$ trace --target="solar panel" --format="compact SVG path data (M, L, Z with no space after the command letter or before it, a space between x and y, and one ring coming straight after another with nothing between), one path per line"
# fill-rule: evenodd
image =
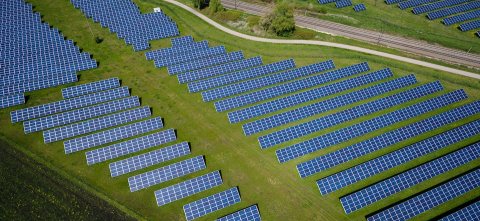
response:
M297 170L302 178L325 170L376 151L414 137L452 123L461 119L469 117L480 112L480 102L475 102L456 108L411 124L369 139L327 154L316 158L301 164L297 165Z
M463 3L470 1L471 0L445 0L441 1L438 1L434 3L425 5L423 5L413 8L413 10L412 10L414 14L419 14L447 7Z
M223 184L222 177L221 179L220 171L215 171L186 181L155 191L155 195L158 207L180 199L185 198L192 195L200 192Z
M432 20L438 18L444 17L462 12L463 12L475 9L480 8L480 1L473 1L475 2L471 2L464 4L460 5L444 9L428 13L427 16L430 20Z
M228 53L201 59L192 61L179 64L176 65L168 66L167 69L170 75L172 75L184 72L190 71L207 67L211 66L225 63L238 60L240 59L244 59L244 56L242 51L238 51L234 52Z
M343 123L383 110L393 107L400 104L443 90L442 86L439 81L421 86L389 96L385 97L363 104L329 115L303 123L278 131L264 135L258 138L260 145L262 149L283 143L294 139L300 137ZM333 136L331 135L324 135L327 137ZM292 146L291 148L296 148ZM340 133L341 131L336 132Z
M0 97L5 96L33 91L43 89L60 85L65 84L76 82L78 81L76 73L70 73L68 74L55 76L41 79L27 82L0 87Z
M118 79L119 78L110 78L112 79L108 79L90 83L85 84L66 88L62 88L62 95L64 99L66 99L91 93L114 88L119 87L120 87L120 83Z
M205 102L217 99L222 98L252 90L271 85L284 82L298 78L303 77L330 69L335 68L332 59L327 61L321 62L314 64L278 73L234 84L202 92L202 97Z
M160 145L176 140L176 136L173 129L168 129L170 130L163 131L133 139L118 143L105 147L87 152L86 151L87 164L90 165L98 163L139 151Z
M25 103L25 98L23 92L22 94L18 94L6 96L4 97L0 97L0 109L3 108L19 105Z
M177 76L180 83L185 83L206 78L227 73L239 70L256 66L263 64L261 57L257 56L258 57L249 58L242 60L236 61L229 63L219 65L203 69L180 74Z
M209 46L208 41L202 41L193 43L190 44L182 45L151 51L149 51L145 53L146 57L147 60L151 60L174 55L200 50L204 49L209 48Z
M446 25L449 25L473 19L480 17L480 9L478 10L477 10L469 12L462 14L457 15L450 17L445 18L441 21Z
M358 64L343 68L297 80L257 91L252 92L234 97L215 102L214 104L217 112L220 112L253 103L265 100L304 89L326 83L339 79L357 74L369 70L369 66L364 63Z
M341 8L349 6L353 5L351 4L353 3L349 0L343 0L339 1L336 1L335 4L337 8Z
M478 120L467 124L429 138L395 151L343 171L332 175L317 181L317 185L322 195L327 194L336 190L387 170L402 164L413 160L468 138L476 135L480 133L480 120Z
M254 206L251 206L231 214L218 219L215 221L261 221L261 217L257 206L256 205L252 205Z
M279 71L281 71L295 67L295 64L292 58L288 60L286 60L265 65L240 71L216 77L195 82L189 83L188 86L190 93L196 92L216 87L236 82L252 78L261 76Z
M64 142L65 152L68 153L76 152L97 146L124 139L163 128L163 124L161 118L157 116L157 118L150 119L116 128L85 136L70 140Z
M129 92L128 87L123 87L114 89L97 93L74 98L66 100L63 100L46 104L23 109L14 111L11 112L11 119L13 123L18 122L24 121L57 113L67 111L92 105L108 101L130 96Z
M398 5L400 9L404 9L416 6L422 5L433 2L437 1L439 0L408 0L410 1L400 2Z
M392 220L405 220L424 212L468 192L480 186L480 169L476 170L444 184L424 193L395 206L367 218L368 221L391 219Z
M330 110L350 104L369 98L391 91L417 83L416 77L413 74L406 76L389 81L383 83L359 90L325 100L301 107L285 112L274 115L255 121L246 123L241 127L248 128L252 128L249 130L262 131L282 125L302 119ZM258 110L253 110L244 114L241 112L250 108L246 108L239 111L242 115L234 120L245 120L250 118L250 116L259 115L270 111Z
M182 45L194 43L192 42L194 41L192 36L190 35L188 36L184 36L170 39L171 41L172 46L175 47Z
M237 203L241 201L237 186L235 187L219 193L218 193L202 199L196 201L185 205L183 207L187 221L203 216L216 211Z
M157 164L171 160L185 155L190 154L190 149L187 141L177 144L166 147L139 155L119 161L109 164L110 172L112 177L118 176L134 171L138 170Z
M275 100L242 109L228 113L230 123L235 123L239 121L248 119L259 116L303 103L317 99L343 91L347 90L379 80L394 76L388 68L365 75L356 77L331 84L299 93ZM244 127L245 135L249 135L253 133L245 131L257 132L256 128Z
M366 8L364 4L362 3L360 4L354 5L354 10L357 12L366 10Z
M445 217L439 220L442 221L452 221L471 220L480 220L480 201L478 201L468 206L461 209L456 212Z
M319 4L325 4L333 2L335 2L335 0L318 0Z
M463 24L459 24L461 25L459 26L461 30L461 31L465 32L466 31L472 30L478 28L480 28L480 19L478 20L477 20L469 22Z
M222 45L223 46L219 46L206 49L187 53L183 54L175 55L154 60L155 67L158 68L172 65L195 60L212 56L226 53L225 47Z
M381 182L373 185L361 190L340 198L343 207L347 214L390 196L422 182L466 164L476 159L480 158L480 142L460 150L404 172Z
M389 113L361 122L321 136L314 138L308 140L276 151L277 157L280 163L282 163L316 151L345 141L396 123L422 114L440 108L467 98L466 93L462 90L458 90L453 92L436 97Z
M57 114L45 117L23 122L24 130L26 134L51 128L75 122L111 113L122 110L125 110L133 107L140 106L139 98L136 96L122 99L87 107ZM48 141L52 142L56 140L65 139L59 135L51 137L52 138Z
M157 184L180 177L206 168L203 156L199 156L192 158L172 164L144 173L128 178L128 180L131 192L134 192Z

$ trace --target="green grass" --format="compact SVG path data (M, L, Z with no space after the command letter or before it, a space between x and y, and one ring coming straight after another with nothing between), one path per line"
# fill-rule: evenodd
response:
M182 205L238 185L243 202L203 217L198 220L211 220L257 203L264 220L363 220L365 215L376 211L395 201L416 193L478 165L477 161L413 188L403 193L387 199L388 203L378 203L346 216L337 198L345 194L428 160L480 139L477 137L404 165L381 175L325 196L321 196L314 181L346 167L346 165L314 175L306 179L300 179L295 168L295 164L387 131L378 131L280 165L273 152L292 143L287 143L261 151L255 136L244 137L240 124L229 124L225 113L216 113L212 102L204 103L199 93L190 94L186 85L179 85L176 77L169 76L165 68L155 69L153 63L145 60L144 52L133 52L132 46L128 46L90 19L86 19L82 13L67 1L43 0L32 0L35 10L43 15L43 20L61 31L69 39L73 39L83 51L89 52L100 64L97 69L80 72L80 82L65 86L70 86L118 76L124 85L132 88L132 94L142 98L142 105L153 107L153 116L164 118L165 128L176 128L179 142L186 141L191 142L192 154L173 161L114 178L110 177L108 166L109 161L91 166L86 165L84 152L65 155L62 142L44 145L41 132L25 135L21 123L10 124L9 111L61 100L60 87L52 88L30 93L30 98L25 105L0 110L0 131L7 137L25 148L34 155L42 158L55 167L60 168L72 180L95 191L94 193L122 209L126 213L150 220L185 220ZM196 41L208 40L211 46L224 45L228 52L242 50L246 58L261 55L265 64L294 57L298 67L322 61L332 59L339 68L368 60L372 70L391 67L396 77L415 73L420 83L415 86L440 79L445 88L445 93L464 87L470 99L448 107L452 108L480 98L480 81L468 78L365 54L326 47L298 45L279 45L253 42L231 36L217 30L186 11L160 1L136 1L142 12L151 12L153 7L159 7L176 22L182 35L192 35ZM129 191L127 177L198 155L206 155L207 171L198 172L133 193ZM156 206L153 191L215 170L221 170L224 185L160 207ZM455 199L442 209L426 212L421 218L431 218L443 213L467 200L480 195L479 191ZM364 157L356 163L425 138L421 136ZM388 130L397 128L440 112L435 111L392 126ZM170 47L169 39L151 41L152 49ZM105 39L101 44L95 44L90 28L94 34ZM456 126L478 118L480 114L455 124ZM452 126L447 126L428 134L432 135L446 130ZM358 119L369 119L387 111ZM350 124L346 123L330 129L329 131ZM332 111L315 116L316 118L336 111ZM295 123L304 122L314 118L309 118ZM324 133L328 130L301 139ZM151 151L166 145L141 152ZM337 110L345 109L355 105L351 105ZM401 108L396 106L388 111ZM432 97L432 95L417 101Z

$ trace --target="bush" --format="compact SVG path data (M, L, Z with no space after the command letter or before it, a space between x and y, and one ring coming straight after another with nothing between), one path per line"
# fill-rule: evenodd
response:
M194 7L195 8L201 9L205 7L205 3L204 0L192 0Z
M293 38L302 39L313 39L315 36L316 35L314 31L306 29L295 29L295 30L292 35Z
M248 24L248 26L251 27L255 26L259 24L260 17L256 16L250 16L247 18Z
M223 6L220 2L220 0L211 0L209 4L209 6L210 14L212 15L218 12L224 11Z
M327 14L327 9L326 8L322 6L323 7L316 7L315 11L322 14Z
M241 16L241 13L236 11L223 11L215 14L215 18L219 20L220 21L225 22L230 21L234 21L238 20Z
M274 11L265 15L260 19L259 23L267 32L277 34L275 35L287 37L291 36L295 28L295 21L293 16L294 10L293 5L287 5L281 1L280 3L276 4Z

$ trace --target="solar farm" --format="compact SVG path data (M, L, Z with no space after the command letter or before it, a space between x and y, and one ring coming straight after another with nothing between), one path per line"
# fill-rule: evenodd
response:
M412 219L474 220L479 218L480 177L480 86L469 78L364 54L319 46L254 43L221 32L179 8L161 1L99 0L43 1L0 0L1 8L0 119L1 137L34 156L44 159L74 180L136 219L161 220L402 220ZM425 7L421 13L466 2L446 3ZM471 20L475 13L450 18L450 24ZM337 7L353 6L350 0L335 1ZM459 27L470 30L478 28L474 21ZM91 35L103 36L103 42L95 43ZM363 4L356 4L355 11L367 10Z

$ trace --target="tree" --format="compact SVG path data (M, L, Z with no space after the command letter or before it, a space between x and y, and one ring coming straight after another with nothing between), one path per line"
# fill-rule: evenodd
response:
M290 37L295 29L295 21L293 16L294 10L292 5L288 5L282 2L277 3L273 12L269 13L262 17L260 21L260 25L268 32L273 33L279 36Z
M220 0L211 0L209 4L210 15L211 13L212 15L217 12L223 11L223 6L220 2Z
M200 9L204 7L204 0L192 0L193 3L195 8L196 8Z

